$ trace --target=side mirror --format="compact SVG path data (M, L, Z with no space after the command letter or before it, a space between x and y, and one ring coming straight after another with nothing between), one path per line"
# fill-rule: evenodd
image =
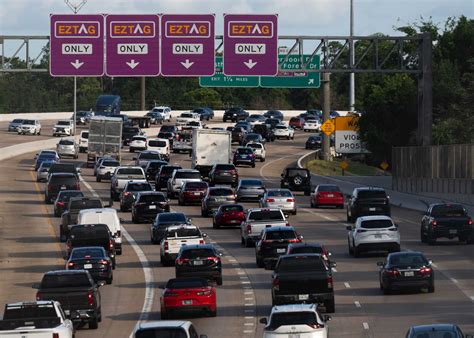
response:
M289 218L289 215L287 214L283 215L286 217L284 218Z
M331 268L333 268L337 267L337 263L335 262L331 262L330 265Z
M268 322L267 318L265 317L261 318L260 317L259 323L264 324L266 325Z
M40 283L34 283L33 285L32 283L32 288L35 289L39 289L40 287Z
M353 226L350 225L346 226L346 229L349 231L353 230L352 229L352 227Z
M433 262L432 260L428 260L428 262L430 265L434 263Z
M193 222L192 221L192 218L188 218L187 221L189 223Z
M300 240L304 239L303 235L299 235L298 237Z
M332 320L332 317L329 315L324 315L323 318L324 321L327 322Z
M384 262L378 261L380 262L375 263L378 265L376 266L383 267L384 266Z
M98 286L96 287L100 287L105 285L107 283L104 281L98 281L96 285Z
M205 238L207 237L207 234L206 233L202 233L202 237Z

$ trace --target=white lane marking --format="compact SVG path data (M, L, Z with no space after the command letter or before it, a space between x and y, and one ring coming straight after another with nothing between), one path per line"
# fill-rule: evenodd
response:
M438 268L437 264L436 263L432 263L431 265L436 268Z
M137 327L143 322L148 320L152 309L154 297L154 279L151 265L149 261L144 253L140 247L133 238L126 230L123 226L122 228L122 232L125 238L128 242L135 252L141 264L144 273L145 285L145 294L144 301L140 315L135 327ZM86 182L80 175L80 180L84 185L91 193L95 197L100 197L97 193L88 182ZM133 330L129 337L133 337Z
M338 270L337 272L336 268L332 268L332 272L336 272L337 274Z
M363 322L363 324L362 324L364 329L367 330L369 330L369 324L367 322Z
M246 273L242 271L238 271L237 274L240 275L245 275Z
M243 318L247 319L251 319L252 320L255 318L252 316L246 316Z
M357 308L361 308L361 305L359 301L354 301L354 303Z
M351 288L350 284L348 282L344 282L344 286L347 288Z
M243 299L246 301L252 301L255 299L252 297L248 297Z
M250 284L250 281L240 281L241 284Z
M255 304L253 303L244 303L244 306L255 306Z
M457 279L453 278L450 278L450 279L453 283L458 284L459 283Z
M473 301L474 303L474 296L470 296L471 301Z
M254 333L254 331L250 330L244 330L243 333L245 334L249 334Z
M244 326L253 326L254 324L255 323L246 322L248 323L244 323Z
M309 208L299 208L300 211L305 211L317 216L321 217L329 221L334 222L340 222L340 221L326 215L325 214L316 212Z
M249 294L253 295L253 291L245 291L244 293L245 295L249 295Z

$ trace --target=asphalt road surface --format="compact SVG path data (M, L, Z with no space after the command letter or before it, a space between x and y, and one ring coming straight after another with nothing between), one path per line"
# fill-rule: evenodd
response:
M348 254L345 210L331 209L309 209L309 197L295 192L299 209L296 216L290 216L289 221L308 242L323 242L329 249L338 265L334 274L336 302L336 310L329 325L331 337L402 337L411 325L446 322L458 324L466 332L474 333L474 246L461 245L454 241L441 241L435 246L420 244L419 237L420 212L393 207L392 215L400 227L403 250L420 250L435 263L435 293L404 293L384 296L379 289L377 261L385 260L380 254L355 259ZM35 291L30 284L39 281L44 272L64 267L64 245L57 240L59 219L52 216L52 207L43 203L43 183L37 184L32 169L34 154L28 154L0 164L0 249L0 304L34 299ZM208 242L215 243L224 254L223 261L224 284L217 287L218 307L218 318L191 318L201 334L207 334L210 338L229 337L261 337L263 325L258 323L258 319L269 314L271 307L270 272L256 267L254 248L241 248L239 228L212 229L212 218L201 218L199 206L178 206L176 200L172 200L172 209L185 212L208 236ZM174 268L161 266L159 260L159 246L151 244L149 238L149 224L132 224L130 212L119 214L124 220L125 237L124 254L117 257L117 268L114 272L114 284L101 288L104 318L97 331L82 329L77 332L77 337L128 337L138 320L159 320L159 299L164 283L174 276ZM267 144L267 161L262 163L257 162L256 168L238 167L240 177L263 177L268 187L277 187L282 169L293 163L305 152L304 143L308 135L298 131L294 141L282 140ZM97 194L107 202L109 198L110 182L96 183L91 169L83 168L81 188L89 195ZM184 167L191 167L190 157L186 154L172 154L170 163L179 163ZM132 155L124 150L124 164L131 162ZM18 141L29 142L31 137L14 135ZM86 160L82 153L76 162L80 165ZM258 203L244 203L248 208ZM118 202L113 206L118 209Z

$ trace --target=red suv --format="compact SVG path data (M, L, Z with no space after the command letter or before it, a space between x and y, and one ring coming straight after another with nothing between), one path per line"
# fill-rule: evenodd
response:
M185 182L179 193L178 198L178 204L181 205L191 204L193 203L200 204L202 200L206 194L208 189L208 184L202 181L200 182Z
M214 216L213 221L213 228L219 228L222 226L239 226L245 219L245 211L243 206L239 204L225 204L220 206L217 212Z
M299 117L292 117L289 122L289 126L293 127L295 129L303 129L305 121L303 118Z

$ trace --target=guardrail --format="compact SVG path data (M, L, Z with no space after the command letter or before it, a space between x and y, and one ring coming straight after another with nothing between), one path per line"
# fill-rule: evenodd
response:
M298 159L297 164L299 168L305 168L306 164L311 161L317 158L318 155L320 151L320 149L313 151L308 153L304 155ZM315 156L312 156L313 155Z

